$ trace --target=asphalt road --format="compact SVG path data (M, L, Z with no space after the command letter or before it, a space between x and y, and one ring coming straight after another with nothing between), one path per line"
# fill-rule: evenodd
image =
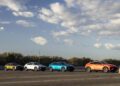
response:
M6 71L0 71L0 86L120 86L120 74L114 73L102 73L96 72L92 73L78 72L47 72L49 71L44 72L40 72L26 71L18 71L14 72L10 71L4 72Z

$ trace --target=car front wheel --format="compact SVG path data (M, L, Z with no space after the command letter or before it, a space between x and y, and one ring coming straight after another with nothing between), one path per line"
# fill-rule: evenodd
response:
M6 68L3 70L8 71L8 69Z
M28 71L27 67L25 67L24 70L27 71Z
M87 67L86 70L86 72L91 72L91 68L89 67Z
M104 66L103 71L105 73L109 72L109 70L106 66L105 68Z
M64 72L66 71L64 67L62 67L61 71Z
M36 68L35 66L34 71L38 71L37 66Z

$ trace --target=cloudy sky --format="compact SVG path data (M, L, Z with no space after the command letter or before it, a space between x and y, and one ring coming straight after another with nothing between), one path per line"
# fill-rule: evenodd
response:
M114 58L118 59L120 56L120 4L120 0L0 0L0 52L6 52L4 51L11 52L19 52L25 54L31 54L52 55L56 55L66 57L70 57L75 56L80 57L84 56L93 58L97 59L108 58Z

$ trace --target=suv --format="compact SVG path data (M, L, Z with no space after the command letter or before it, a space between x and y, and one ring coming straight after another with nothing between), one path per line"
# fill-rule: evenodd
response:
M109 72L116 72L118 68L118 67L112 64L109 64L105 62L93 61L95 62L90 62L85 65L85 68L87 72L90 72L94 70L95 71L102 71L106 73Z
M40 71L38 70L45 71L46 70L46 66L43 65L38 62L30 62L26 64L25 63L24 68L26 71L29 70Z
M74 71L74 66L69 64L65 62L54 62L50 64L49 67L50 71L54 71L55 70L65 72L66 71L70 71L70 72Z
M22 71L24 69L23 66L20 65L16 63L9 63L4 66L5 71L10 70L16 71L17 70L21 70Z

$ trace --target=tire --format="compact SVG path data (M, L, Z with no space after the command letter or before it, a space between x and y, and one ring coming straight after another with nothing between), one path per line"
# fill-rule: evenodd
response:
M8 69L6 68L3 70L8 71Z
M49 70L52 72L53 72L53 70L50 66Z
M13 67L12 71L16 71L17 68Z
M27 71L28 71L27 67L25 67L24 70Z
M63 72L65 72L66 71L64 67L62 67L61 70Z
M36 67L34 67L34 71L38 71L38 68Z
M110 70L106 67L104 67L103 70L104 73L108 73L109 71Z
M86 72L91 72L91 68L89 67L87 67L86 70Z

